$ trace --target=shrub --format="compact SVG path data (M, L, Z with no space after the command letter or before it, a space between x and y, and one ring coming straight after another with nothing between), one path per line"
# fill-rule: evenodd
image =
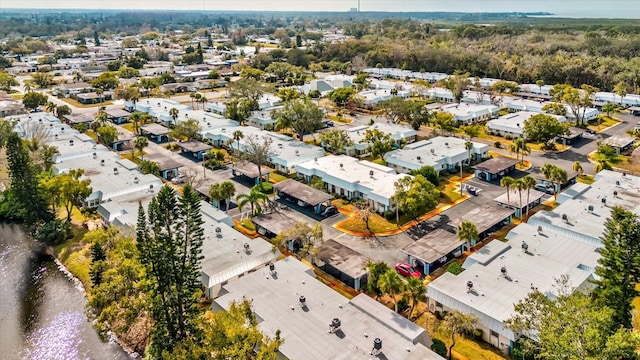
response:
M262 182L261 185L255 185L254 188L261 192L265 194L272 194L273 192L273 184L269 182Z
M395 212L391 210L386 210L383 215L384 215L385 219L390 220L396 219L395 218Z
M499 149L503 146L502 145L500 141L496 141L494 144L495 147Z
M457 275L464 271L464 268L459 263L455 262L453 262L447 267L447 271L455 275Z
M508 134L507 134L503 137L507 140L512 140L512 136Z
M433 337L432 342L431 350L433 351L437 354L443 357L446 357L447 355L448 350L444 342L438 339L434 338Z

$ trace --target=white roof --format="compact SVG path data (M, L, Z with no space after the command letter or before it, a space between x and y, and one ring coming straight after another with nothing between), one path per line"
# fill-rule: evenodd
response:
M445 273L428 285L427 296L449 309L455 309L465 313L471 313L479 317L482 324L514 341L515 335L505 327L503 322L514 315L514 304L525 297L535 288L551 296L555 293L555 279L564 274L569 274L572 287L587 287L592 285L587 280L592 278L599 256L595 246L549 231L539 234L535 226L524 223L511 230L507 244L494 240L470 256L465 263L466 270L456 276L450 273ZM527 254L522 249L522 242L527 242L528 248ZM473 290L468 292L467 281L473 282ZM506 269L507 277L501 275L501 267Z
M525 122L533 116L541 114L537 112L525 111L520 111L518 112L504 115L496 119L488 121L486 125L490 129L495 130L504 131L516 134L523 134L524 130ZM566 121L566 118L563 116L551 114L544 114L556 118L561 123Z
M391 138L396 141L400 141L400 140L414 137L418 134L414 129L400 125L389 123L379 122L369 126L364 125L352 127L345 130L350 139L357 145L365 136L367 130L377 129L384 133L390 134Z
M495 113L499 110L499 107L492 105L464 103L454 104L446 105L441 107L441 111L449 113L453 115L458 120L466 120L477 117Z
M252 301L253 308L260 322L258 327L272 338L279 329L284 342L280 348L281 355L291 359L350 359L371 359L370 353L375 338L380 338L382 342L382 353L385 358L398 360L407 359L442 359L427 348L430 342L424 330L398 314L394 314L387 308L362 294L350 301L316 279L313 270L290 256L275 263L276 275L272 276L266 267L223 286L227 293L214 300L214 306L228 309L232 301L240 302L245 297ZM341 320L341 329L334 333L329 332L329 325L334 317ZM303 309L299 304L299 296L304 296L306 305Z
M596 174L596 180L592 185L587 185L578 183L566 190L557 199L562 202L553 212L541 211L532 216L529 220L530 224L539 225L545 228L550 228L567 236L600 245L600 240L606 219L610 216L611 207L620 206L636 213L640 211L640 177L629 175L625 176L621 173L604 170ZM562 220L562 213L567 215L567 220ZM593 207L590 211L589 205Z
M409 175L403 174L397 174L393 169L364 160L358 160L352 157L343 155L338 156L330 155L297 165L298 172L306 174L312 172L317 176L323 178L327 177L339 180L347 184L351 184L353 187L352 191L366 192L377 195L385 199L390 199L395 192L395 187L394 183Z
M447 164L452 165L468 159L468 152L465 147L466 140L453 137L440 137L424 140L411 144L406 145L404 148L392 151L384 155L384 158L388 163L404 167L412 170L416 170L427 165L432 166L437 170L441 170L443 165ZM471 154L484 154L489 150L489 146L481 143L473 142L473 147L471 150Z

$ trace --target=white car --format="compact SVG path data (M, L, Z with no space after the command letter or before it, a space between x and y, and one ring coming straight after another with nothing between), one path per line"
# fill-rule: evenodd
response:
M181 184L185 182L185 176L183 175L179 175L171 179L171 183L176 184Z

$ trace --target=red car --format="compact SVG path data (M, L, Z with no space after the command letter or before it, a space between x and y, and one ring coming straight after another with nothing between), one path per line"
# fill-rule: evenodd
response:
M414 277L419 278L421 277L421 273L410 265L411 264L405 263L397 263L395 266L395 270L401 275L405 277Z

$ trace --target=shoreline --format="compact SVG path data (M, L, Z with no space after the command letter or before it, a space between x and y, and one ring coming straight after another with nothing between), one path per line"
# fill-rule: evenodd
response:
M82 282L71 272L65 266L57 257L52 247L46 246L45 253L52 256L54 262L58 268L67 278L73 282L75 288L82 293L86 303L88 303L87 292ZM107 342L116 344L122 348L124 352L128 354L131 359L142 359L142 356L138 353L134 351L126 344L120 340L116 334L115 335L110 329L106 334ZM91 308L87 306L86 312L87 320L93 324L97 321L95 314ZM102 337L96 329L92 326L93 330Z

